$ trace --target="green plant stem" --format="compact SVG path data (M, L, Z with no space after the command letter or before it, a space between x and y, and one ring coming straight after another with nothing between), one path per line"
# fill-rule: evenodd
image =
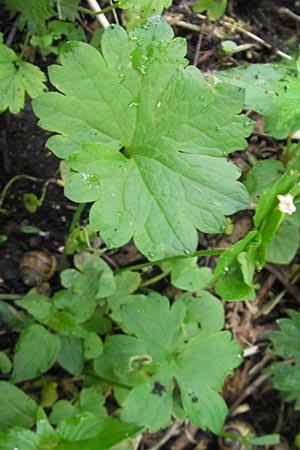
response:
M120 273L127 271L131 271L140 270L144 268L162 264L162 263L173 260L190 258L194 257L211 256L216 255L220 255L224 253L225 249L215 249L213 250L205 250L197 251L193 254L189 256L181 256L169 257L158 260L148 262L130 266L125 267L118 269L115 270L115 274Z
M33 177L23 174L19 175L17 175L10 179L4 187L1 193L0 198L0 208L2 207L4 200L6 196L7 192L14 182L22 178L28 179L35 182L39 180L34 177Z
M62 6L66 6L70 8L71 9L88 14L94 16L101 14L104 14L108 12L117 8L118 4L119 3L114 4L95 12L90 10L90 9L84 7L78 6L73 5L67 2L61 1L60 4Z
M73 216L73 217L68 233L65 238L65 241L64 250L61 257L59 265L59 272L61 272L65 269L66 265L67 257L67 242L68 238L75 228L76 227L82 212L86 204L87 203L83 203L79 204Z
M30 37L30 35L31 35L29 31L28 31L26 35L25 39L20 55L20 59L23 59L26 49L27 49Z
M40 179L29 175L23 174L19 174L21 175L17 175L10 179L4 187L0 195L0 211L4 213L6 213L4 209L2 209L2 206L8 191L14 182L18 180L23 178L28 180L31 181L39 183L45 182L45 180L44 179ZM44 187L40 198L41 203L44 199L46 192L47 187L49 183L54 183L60 185L58 186L62 186L64 185L62 181L61 180L57 180L53 178L54 179L51 179L47 180Z
M22 299L23 296L16 294L0 294L0 300L9 300L13 301L15 300Z
M140 286L145 287L147 286L155 283L166 277L169 273L170 272L163 272L155 276L150 279L149 279L142 283L141 284Z

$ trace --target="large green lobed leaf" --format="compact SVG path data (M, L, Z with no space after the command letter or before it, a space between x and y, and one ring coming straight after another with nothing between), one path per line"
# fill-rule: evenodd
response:
M197 247L197 230L216 234L225 228L225 216L248 207L248 196L244 187L236 181L240 174L239 170L224 158L228 153L245 147L245 140L252 128L252 122L245 118L237 116L243 106L243 94L239 89L222 83L209 87L199 71L185 61L186 43L182 38L173 39L173 31L160 16L154 16L128 34L121 27L111 26L105 32L102 39L101 53L87 44L70 42L63 47L60 60L62 65L49 67L50 81L61 93L52 92L41 96L32 103L42 127L58 134L49 139L48 146L57 156L67 159L74 173L66 184L65 195L76 202L95 202L90 211L90 220L93 230L99 230L109 247L121 246L133 237L138 249L152 260L174 255L191 254Z
M179 297L171 307L167 298L153 292L144 298L137 298L136 302L123 304L121 309L122 327L130 336L120 334L109 337L106 341L103 354L95 365L96 375L131 388L121 402L123 407L121 417L124 421L146 427L152 432L170 425L173 410L175 379L180 391L182 405L190 421L204 429L208 428L217 434L220 432L227 412L227 406L220 393L225 376L241 363L239 343L231 338L231 334L226 331L220 331L224 324L224 313L217 299L206 292L201 298L195 298L190 295ZM104 372L104 366L111 365L113 377ZM132 378L124 378L124 373ZM216 320L212 320L213 314Z

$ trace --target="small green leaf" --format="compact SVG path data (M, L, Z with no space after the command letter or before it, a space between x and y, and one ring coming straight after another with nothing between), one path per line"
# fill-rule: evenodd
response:
M20 228L20 232L27 234L33 234L46 233L43 230L38 227L29 225L21 224L19 230Z
M198 0L196 4L193 8L194 11L199 12L207 11L208 18L214 21L219 19L224 13L226 9L227 4L227 0Z
M61 344L58 336L50 333L42 326L37 324L32 325L22 332L15 348L14 359L14 366L11 379L15 383L38 377L52 367L58 356L61 346Z
M0 371L5 374L7 374L11 371L12 365L12 364L9 358L4 352L0 352Z
M166 272L171 272L171 283L175 286L181 289L189 291L195 291L199 289L203 288L209 284L211 279L211 270L206 267L199 267L197 264L197 258L189 258L185 259L175 259L162 264L162 270Z
M277 264L287 264L291 262L295 255L299 247L299 225L295 225L290 223L289 221L285 220L277 231L272 242L268 246L266 250L266 257L267 261Z
M3 44L0 44L0 112L4 112L8 107L11 113L18 113L24 106L25 91L32 98L34 98L41 94L46 88L45 84L46 78L45 76L38 67L22 60L17 56L13 50Z
M245 146L245 138L252 130L252 121L237 115L242 109L243 93L231 86L220 83L209 87L200 72L191 66L185 68L186 42L180 38L174 39L172 29L160 16L154 16L128 34L121 27L112 26L105 30L101 43L101 53L86 44L75 42L66 43L61 52L61 66L52 66L49 71L51 80L61 93L53 92L40 96L33 104L41 126L56 133L47 144L57 156L67 159L74 173L66 182L65 195L76 202L94 202L89 214L92 230L98 230L109 247L121 246L133 238L139 250L151 260L177 255L190 255L196 250L198 237L196 229L211 233L223 231L226 223L224 217L248 206L248 196L244 187L236 181L240 174L239 170L223 158L229 153Z
M31 428L35 422L35 420L37 409L37 403L18 388L9 382L4 381L0 381L0 432L3 432L15 426L27 428Z
M53 447L55 448L59 441L58 435L50 424L46 415L42 408L39 408L38 411L37 415L36 434L38 438L38 443L41 448L43 448L43 446L48 447Z
M76 321L71 315L63 311L59 311L53 303L50 303L49 299L43 298L35 291L30 291L22 300L14 302L19 306L27 310L36 320L60 333L73 337L85 337L87 333Z
M94 359L98 357L102 354L103 348L103 344L101 339L98 334L91 332L93 333L89 333L87 337L84 341L84 355L86 359Z
M230 301L241 300L245 298L253 299L255 295L255 291L252 284L252 279L254 274L254 266L256 261L255 256L255 250L260 244L258 231L254 230L247 234L247 236L233 245L221 255L215 270L213 278L211 282L217 281L216 292L225 299ZM247 261L248 257L245 253L251 245L251 256L249 253L250 260ZM251 283L249 284L250 279Z
M75 404L76 409L81 413L85 412L89 412L96 416L101 417L106 417L107 413L106 409L104 405L105 399L104 395L99 392L95 387L89 387L87 388L83 388L80 393L78 401Z
M82 371L84 365L83 352L83 346L82 339L75 337L60 335L61 345L61 349L58 355L57 362L66 370L70 373L76 376L80 375Z
M31 213L35 213L40 206L41 206L41 202L37 196L35 194L31 193L24 193L23 196L23 202L26 209Z
M237 44L233 41L229 40L225 40L221 42L222 49L223 51L228 54L233 54L235 49L237 48Z
M288 313L290 318L278 320L280 331L269 333L269 336L274 346L274 350L277 355L283 358L288 359L293 358L294 362L287 363L277 362L272 365L270 371L274 377L274 386L281 391L286 401L295 401L295 407L300 408L300 379L299 375L300 371L300 313L289 309Z
M280 442L280 435L278 434L269 434L267 435L256 437L251 438L251 442L253 445L264 446L269 445L267 446L279 444Z
M118 322L122 321L121 320L121 311L120 313L121 306L127 303L134 302L138 298L142 298L144 295L130 295L136 290L137 290L141 282L140 274L136 272L131 272L129 271L124 273L118 274L115 277L116 286L116 290L114 294L108 297L107 300L109 307L109 313L111 318Z
M265 189L272 188L274 184L280 177L285 171L285 167L280 161L271 159L261 161L257 162L249 171L245 180L244 183L253 201L256 202L259 198Z
M52 411L50 416L50 420L52 424L58 424L64 420L71 417L75 416L78 412L76 407L72 404L66 400L59 400L59 401L55 403L52 407Z

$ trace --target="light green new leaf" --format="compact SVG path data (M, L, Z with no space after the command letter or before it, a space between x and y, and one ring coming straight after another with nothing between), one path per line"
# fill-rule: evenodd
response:
M195 304L185 296L178 298L171 308L168 299L153 292L145 298L122 306L121 313L123 327L131 336L116 335L107 339L104 348L104 356L110 358L114 376L121 381L124 373L142 375L135 378L132 389L123 400L123 408L121 416L125 421L147 427L152 432L170 424L173 405L174 378L180 386L182 400L185 411L191 421L204 429L208 428L217 434L220 430L227 411L226 405L219 393L225 376L241 362L238 342L231 340L231 333L218 331L224 322L224 315L219 313L220 304L216 305L214 297L207 295L201 307L201 299L194 298ZM217 324L212 324L211 317L206 321L206 306L211 300L212 304L208 309L210 314L214 311L217 316ZM196 324L196 327L189 327L190 322ZM199 308L195 305L198 300Z
M198 0L194 7L193 8L194 11L199 12L207 11L207 14L210 20L218 20L224 13L226 9L227 4L227 0Z
M45 84L46 78L42 71L36 66L30 63L23 61L16 55L14 51L0 42L0 112L4 112L8 107L11 113L18 113L24 106L25 91L31 98L34 98L41 94L46 88Z
M33 324L25 330L22 333L16 345L14 356L14 366L11 379L15 383L38 377L52 367L58 356L61 346L60 338L56 335L52 334L39 324Z
M21 12L21 24L23 25L27 22L27 27L31 34L38 34L43 35L46 31L46 21L54 15L55 15L55 11L51 8L49 0L6 0L6 4L13 14L17 12Z
M152 260L174 255L191 254L197 247L197 229L207 232L219 232L225 228L225 216L247 207L248 197L245 188L237 181L240 171L222 157L245 146L245 137L251 132L252 124L248 119L237 116L243 106L243 94L235 88L221 83L214 87L209 87L199 71L193 66L185 68L186 43L180 38L174 39L172 30L161 17L155 16L128 34L119 26L111 26L104 33L102 40L102 54L90 46L77 42L67 43L63 48L60 59L62 66L52 66L49 71L51 82L61 93L52 92L41 96L34 101L34 109L43 128L59 133L48 141L48 146L59 157L66 158L75 174L66 182L65 194L76 202L95 202L90 211L90 220L93 230L99 230L109 247L122 246L133 236L138 249Z
M37 409L37 405L34 400L33 400L22 391L11 383L4 381L0 381L0 432L3 432L15 426L27 428L31 428L35 422L35 420Z

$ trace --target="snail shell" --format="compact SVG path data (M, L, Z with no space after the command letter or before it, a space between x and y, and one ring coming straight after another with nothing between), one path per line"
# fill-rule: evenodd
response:
M236 420L231 420L224 425L223 431L240 437L245 437L250 435L255 436L255 433L252 427L247 423L242 421ZM246 450L246 447L238 441L231 439L227 437L219 437L219 448L222 450ZM251 448L256 448L255 446Z
M26 253L22 256L19 266L19 270L23 281L26 285L31 286L39 286L52 277L56 269L56 259L54 255L52 255L45 251L41 250L34 250Z

